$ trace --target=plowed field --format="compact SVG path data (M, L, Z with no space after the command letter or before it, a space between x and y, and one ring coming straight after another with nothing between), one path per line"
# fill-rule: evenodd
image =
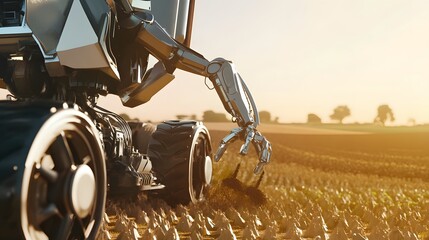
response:
M107 211L108 219L104 226L105 231L100 235L100 239L107 238L107 233L114 239L205 239L393 239L427 239L429 235L429 133L369 134L282 134L268 133L266 135L273 145L273 154L272 163L266 167L264 176L258 185L259 176L252 175L252 170L258 159L253 151L247 157L238 156L240 143L233 143L221 161L215 164L213 184L206 202L198 205L182 206L173 209L161 201L147 198L142 195L137 200L109 201ZM221 131L211 131L215 146L227 132ZM241 163L236 179L230 178L239 163Z

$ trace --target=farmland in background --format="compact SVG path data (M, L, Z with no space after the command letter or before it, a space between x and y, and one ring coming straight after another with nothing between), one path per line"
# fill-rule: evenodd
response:
M148 213L173 211L179 218L166 224L172 229L174 225L182 239L195 238L195 230L183 229L180 222L187 214L195 219L212 218L219 228L213 228L206 235L202 234L203 239L233 239L223 230L219 230L224 215L231 226L234 235L239 239L427 239L429 232L429 135L428 128L394 128L367 127L359 129L340 126L292 126L291 131L279 124L282 133L263 132L273 144L273 155L271 164L266 167L264 176L259 186L260 192L246 191L256 184L259 178L251 173L258 160L254 150L246 158L237 154L242 143L238 142L231 145L221 161L214 165L214 177L208 200L201 204L171 209L164 204L151 200L139 200L138 210ZM110 204L108 210L112 223L105 225L114 238L121 234L115 230L118 211L114 204ZM228 185L226 181L233 173L238 163L242 164L237 176L241 185ZM220 139L228 133L219 128L211 132L215 151ZM136 228L140 235L148 234L152 223L138 223ZM261 205L261 196L266 197L266 202ZM298 134L301 127L304 134ZM311 129L315 129L315 134L311 134Z

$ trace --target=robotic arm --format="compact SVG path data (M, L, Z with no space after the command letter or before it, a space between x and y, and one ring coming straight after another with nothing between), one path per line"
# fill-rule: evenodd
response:
M244 81L235 69L232 63L221 58L218 58L210 62L207 69L210 79L213 83L218 94L225 108L236 120L239 127L234 129L221 141L220 146L215 156L215 161L219 161L229 144L238 138L242 138L245 142L240 149L240 154L244 155L248 153L250 143L252 142L259 155L259 162L254 171L255 175L261 173L265 164L269 162L272 150L270 142L259 132L255 129L259 124L259 116L256 105L248 88Z
M174 78L172 74L176 68L177 68L209 78L213 84L219 97L223 104L225 109L231 114L238 124L238 128L233 129L221 142L220 146L215 156L215 161L219 161L226 150L228 145L239 138L245 141L240 150L240 154L244 155L248 153L250 142L254 145L259 155L259 162L254 171L256 175L263 171L263 166L269 162L272 150L270 142L259 132L256 129L259 123L259 117L256 105L249 90L244 81L240 76L231 62L221 58L217 58L212 61L208 61L203 56L173 39L154 19L151 14L140 12L132 12L127 0L121 1L119 0L121 4L116 4L123 8L119 12L119 22L120 26L127 29L131 32L135 32L135 41L160 61L145 75L142 83L137 86L126 89L120 94L124 105L133 107L148 101L151 97Z

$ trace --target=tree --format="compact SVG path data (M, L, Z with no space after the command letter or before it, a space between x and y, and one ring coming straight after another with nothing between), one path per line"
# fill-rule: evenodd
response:
M312 124L321 124L322 122L320 117L315 114L311 113L309 115L308 113L307 122L307 123Z
M225 114L221 113L217 113L213 111L209 110L203 113L203 121L208 122L228 122L228 119L227 119Z
M274 121L272 121L276 124L280 123L279 122L279 117L275 117Z
M261 123L271 123L278 124L279 122L279 117L274 117L276 118L272 119L272 116L270 112L266 111L260 111L259 114L259 118Z
M129 115L125 113L122 113L118 115L121 116L124 120L128 121L132 120L131 119Z
M189 115L183 114L179 114L175 116L177 117L176 118L180 120L187 120L185 119L192 120L196 120L196 118L197 118L195 114Z
M339 121L340 124L342 124L344 118L348 116L350 116L351 113L349 107L345 105L340 105L334 109L334 113L329 117L333 120L335 120Z
M412 126L416 126L416 120L413 118L409 118L408 121L408 125Z
M131 122L139 122L140 120L139 118L135 117L136 118L131 118L128 114L124 113L122 113L118 115L123 118L125 121L129 122L133 121Z
M175 116L177 117L176 118L180 120L183 120L188 118L188 115L180 114Z
M380 105L377 110L377 115L375 119L374 120L375 123L380 123L384 126L388 118L392 123L395 120L393 112L389 105Z
M263 123L270 123L271 121L271 113L267 111L260 111L259 114L260 122Z

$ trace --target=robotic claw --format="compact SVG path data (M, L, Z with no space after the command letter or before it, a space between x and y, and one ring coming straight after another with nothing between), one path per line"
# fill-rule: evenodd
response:
M200 54L185 46L174 39L161 27L150 13L140 12L135 12L128 0L116 0L116 7L118 10L118 15L119 25L134 36L136 42L159 60L159 61L149 73L144 76L144 81L140 84L131 88L124 89L120 95L124 105L129 106L136 106L148 101L154 94L171 81L174 77L171 73L177 68L209 78L213 85L227 112L230 113L238 124L238 128L233 129L230 134L223 138L215 155L215 161L219 161L226 150L229 144L238 139L245 140L240 150L240 154L246 155L252 142L259 156L259 162L254 170L254 174L259 174L263 171L263 167L269 163L272 151L271 143L256 129L259 124L259 118L257 108L250 91L244 81L240 76L231 62L221 58L217 58L210 62Z

